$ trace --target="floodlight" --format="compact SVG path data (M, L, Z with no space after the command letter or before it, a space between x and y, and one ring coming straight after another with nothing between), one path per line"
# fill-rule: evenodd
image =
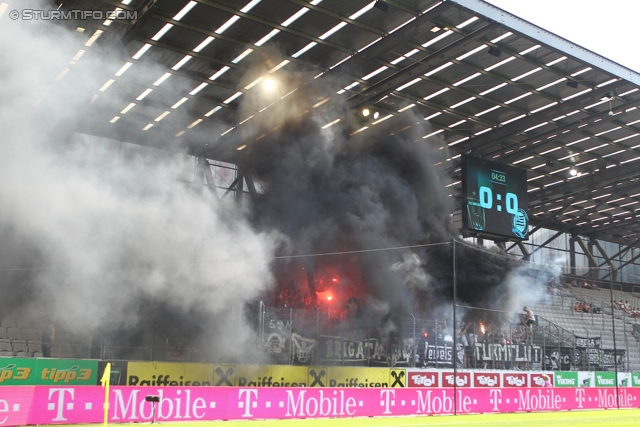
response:
M385 12L388 11L389 6L387 2L383 0L377 0L374 5L374 7Z
M610 91L602 95L602 97L600 98L602 101L611 100L615 98L615 93L612 91Z
M365 117L368 117L370 114L370 110L368 108L364 108L362 111L362 115Z
M495 47L491 46L493 47L490 47L488 52L487 53L491 55L496 57L500 57L501 55L501 51L499 48Z
M273 91L274 90L276 86L276 82L271 78L268 78L263 82L265 90L269 91Z
M576 169L575 168L571 168L569 171L569 173L571 176L575 176L579 174L578 173Z

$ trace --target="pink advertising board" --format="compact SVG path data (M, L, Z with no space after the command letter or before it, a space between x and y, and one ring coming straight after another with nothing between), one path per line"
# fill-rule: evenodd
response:
M163 421L176 421L266 419L422 415L464 413L535 411L551 411L577 409L600 409L616 407L616 388L542 388L490 387L432 388L428 387L399 389L383 388L256 388L230 387L112 387L110 391L109 421L113 423ZM66 387L48 386L0 387L0 426L12 426L30 424L102 423L104 391L100 386L70 386ZM619 388L620 407L640 407L640 388ZM153 403L146 401L146 396L158 396L160 401L156 404L154 416Z
M8 386L4 387L0 387L0 425L13 426L29 424L29 416L35 387L31 386Z

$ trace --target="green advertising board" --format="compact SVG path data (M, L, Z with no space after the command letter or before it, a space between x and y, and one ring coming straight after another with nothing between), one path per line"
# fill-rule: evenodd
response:
M98 360L77 360L55 359L49 359L39 358L37 361L37 373L36 384L41 385L95 385L97 381Z
M640 372L635 372L631 374L631 386L636 387L640 387Z
M0 385L9 385L13 386L20 385L33 385L38 383L36 381L37 373L36 367L37 363L37 359L25 358L2 358L0 361Z
M579 387L578 378L578 372L556 372L554 376L555 378L555 387Z
M595 372L595 387L616 387L616 376L615 372Z
M97 382L98 366L98 361L94 360L74 360L39 358L2 358L0 361L0 386L5 385L95 385Z

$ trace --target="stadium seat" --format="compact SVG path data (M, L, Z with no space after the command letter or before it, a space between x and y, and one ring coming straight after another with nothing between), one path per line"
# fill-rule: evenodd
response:
M23 351L19 351L18 353L17 351L15 357L30 358L31 356L32 355L28 352Z
M28 353L29 351L26 342L18 342L14 341L12 344L14 353L23 352Z
M0 322L2 327L7 328L11 328L15 327L15 322L14 318L10 317L3 317L1 321Z
M4 339L8 338L7 332L5 328L4 327L0 327L0 338L4 338Z
M17 328L25 329L26 328L30 328L31 326L31 319L25 315L21 316L19 316L15 318L15 323Z
M32 354L38 352L42 353L42 348L41 343L37 342L29 342L28 345L29 352Z
M22 330L14 327L10 328L8 328L7 331L8 338L12 340L17 339L23 339L22 334Z
M11 351L0 351L0 357L13 357L13 352Z
M7 341L3 341L1 342L0 343L0 351L8 351L12 353L13 355L13 349L11 343Z
M25 328L27 329L22 329L22 338L28 341L39 340L39 336L35 330L30 328Z

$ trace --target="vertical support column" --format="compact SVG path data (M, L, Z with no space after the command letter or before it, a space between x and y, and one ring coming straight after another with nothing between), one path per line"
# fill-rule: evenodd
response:
M599 240L594 239L593 242L595 246L598 250L605 261L605 263L609 265L610 274L613 274L613 281L618 281L616 280L617 276L617 270L614 265L611 258L606 252L602 246L598 241Z
M417 349L416 325L416 319L412 312L410 315L412 316L413 322L413 331L412 329L413 337L413 344L412 353L411 358L412 356L412 361L410 364L410 366L415 368L415 364Z
M454 384L454 397L453 401L454 411L454 415L458 414L457 413L457 321L456 317L457 293L457 282L456 259L456 242L454 238L452 241L452 247L453 285L453 307L452 305L453 313L453 347L452 351L453 355Z
M525 261L529 261L530 259L531 254L528 251L526 247L522 242L523 241L518 241L517 244L518 247L521 251L523 256L523 260Z
M592 256L588 257L589 263L589 272L588 276L594 279L598 278L598 270L597 268L598 266L593 255L594 251L593 250L595 243L593 239L588 240L588 252Z
M194 157L195 165L194 165L193 190L195 194L202 195L203 191L203 173L204 163L202 157Z
M614 364L615 374L616 382L615 380L616 388L616 396L617 408L620 409L620 401L618 379L618 374L617 351L617 347L615 325L615 317L613 311L613 278L612 272L611 270L609 276L610 282L609 280L610 290L610 301L612 309L612 317L611 315L612 323L613 342L614 348Z
M310 295L312 297L312 301L315 307L317 301L316 290L314 278L314 263L313 259L309 258L305 258L304 263L304 267L307 278L307 282Z
M597 268L597 263L595 259L592 254L592 247L591 243L588 248L583 241L579 236L576 236L575 240L580 246L588 259L589 271L586 277L597 277L598 272L596 266Z
M204 181L206 181L208 189L215 201L219 200L216 186L211 167L209 163L205 157L201 156L197 158L196 173L196 192L199 194L203 194Z
M237 203L241 203L242 201L244 190L244 181L245 171L239 167L238 167L237 171L237 175L235 189L235 199Z
M262 346L264 341L264 331L265 321L264 317L266 312L264 302L260 300L259 307L259 343L258 347L259 351L259 356L258 363L261 364L262 362L262 358L263 350Z
M256 202L258 195L255 185L254 179L252 174L247 171L244 176L251 199L254 202Z
M569 245L570 267L570 274L573 276L577 275L576 274L576 252L575 250L576 236L572 233L569 241Z

